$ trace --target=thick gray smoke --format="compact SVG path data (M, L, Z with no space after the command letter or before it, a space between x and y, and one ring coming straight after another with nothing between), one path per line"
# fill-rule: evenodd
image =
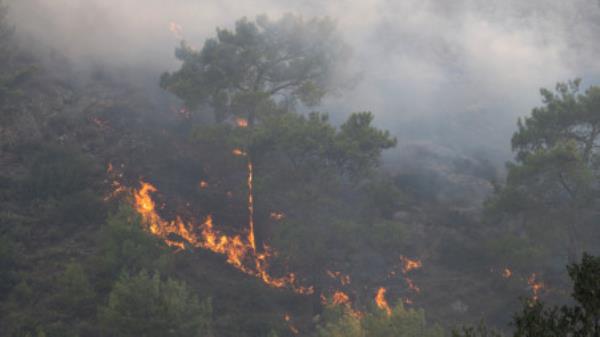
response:
M104 64L108 66L145 68L156 74L177 67L173 52L180 34L193 45L201 46L205 38L213 35L216 26L229 27L240 17L266 13L274 17L286 12L299 13L305 16L329 16L336 19L340 29L354 49L357 71L362 74L362 80L352 92L328 100L323 108L338 120L350 111L371 110L376 114L378 124L393 131L401 139L432 141L467 151L482 149L506 157L517 116L525 115L540 102L538 91L539 87L553 87L556 82L582 77L585 86L600 83L600 43L600 7L597 0L455 0L376 0L348 1L202 0L8 0L19 34L43 42L81 64ZM174 33L169 29L172 22L182 30Z

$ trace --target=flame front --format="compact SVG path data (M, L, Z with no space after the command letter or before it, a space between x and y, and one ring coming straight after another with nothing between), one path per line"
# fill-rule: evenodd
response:
M400 259L403 265L402 266L402 270L404 274L405 274L412 270L419 269L422 267L422 263L419 259L413 260L408 258L404 256L400 256Z
M381 310L385 310L386 314L391 317L392 312L390 307L385 297L386 292L386 288L382 287L380 287L377 292L375 299L375 301L377 305Z
M350 305L351 302L350 301L349 296L345 293L341 291L337 291L333 294L332 299L332 303L335 305Z
M410 271L422 268L422 264L421 260L415 259L411 259L404 256L400 256L400 261L401 259L402 264L401 268L404 279L407 285L410 290L416 293L420 293L420 289L410 277L407 276ZM411 300L405 299L405 303L412 302Z
M245 239L238 235L231 236L221 233L214 228L213 218L209 215L201 224L186 223L179 217L171 221L164 220L156 211L156 205L150 194L158 191L153 185L141 181L141 188L134 191L135 210L141 215L144 226L147 231L163 240L167 245L183 250L187 248L203 248L227 257L227 262L244 273L257 277L270 286L278 288L289 287L299 294L312 294L314 291L313 287L298 286L295 273L289 273L279 278L273 277L268 273L269 265L269 260L273 255L271 249L265 245L262 252L257 252L254 233L253 172L252 163L248 163L248 201L249 223L248 233Z

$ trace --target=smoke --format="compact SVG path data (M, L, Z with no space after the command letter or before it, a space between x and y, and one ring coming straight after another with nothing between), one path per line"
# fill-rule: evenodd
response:
M258 0L252 1L210 0L14 0L8 2L18 33L23 37L51 47L81 65L104 65L108 67L145 69L155 79L161 72L178 67L172 51L179 41L169 29L172 22L180 26L183 37L193 45L200 47L206 38L214 35L215 27L231 27L237 18L265 13L273 17L289 12L302 14L306 17L329 16L337 20L340 30L354 50L356 71L361 73L363 80L350 92L327 100L322 109L331 113L334 120L339 121L352 111L370 110L376 114L378 125L392 130L401 140L425 140L468 151L487 151L504 158L509 154L509 139L518 117L528 114L532 107L540 104L538 88L553 87L556 82L582 77L586 86L600 83L599 45L595 42L600 40L600 6L596 0L575 0L567 2L556 0L440 0L290 1Z

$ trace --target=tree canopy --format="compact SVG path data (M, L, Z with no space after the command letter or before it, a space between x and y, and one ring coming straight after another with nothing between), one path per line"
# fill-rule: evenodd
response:
M259 16L253 21L244 18L236 22L235 30L217 28L216 37L207 40L201 50L196 50L184 41L176 52L177 59L184 61L180 69L172 73L165 73L161 79L161 86L181 98L190 109L206 106L212 109L217 123L233 116L246 118L251 126L259 115L273 109L275 104L291 109L297 101L309 106L317 105L326 93L330 93L349 83L342 83L336 75L349 59L349 48L343 41L338 33L334 22L327 18L314 18L307 21L301 17L289 14L274 22L265 15Z
M508 175L505 186L491 204L495 209L526 215L526 225L532 235L542 238L550 236L560 241L565 235L568 237L567 250L572 262L586 243L582 234L598 215L595 209L599 200L600 156L600 87L591 87L581 93L579 79L568 83L558 83L555 92L542 88L543 105L533 109L531 115L518 121L518 129L512 137L512 147L516 154L516 162L508 164Z

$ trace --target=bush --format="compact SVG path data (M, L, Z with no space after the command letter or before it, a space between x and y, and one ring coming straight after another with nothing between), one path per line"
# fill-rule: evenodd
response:
M209 301L198 302L185 283L170 279L162 281L158 273L151 275L142 270L139 274L132 276L126 273L121 276L114 286L109 296L108 304L99 309L99 321L107 335L118 337L156 337L175 336L179 337L206 336L210 334L212 309Z

